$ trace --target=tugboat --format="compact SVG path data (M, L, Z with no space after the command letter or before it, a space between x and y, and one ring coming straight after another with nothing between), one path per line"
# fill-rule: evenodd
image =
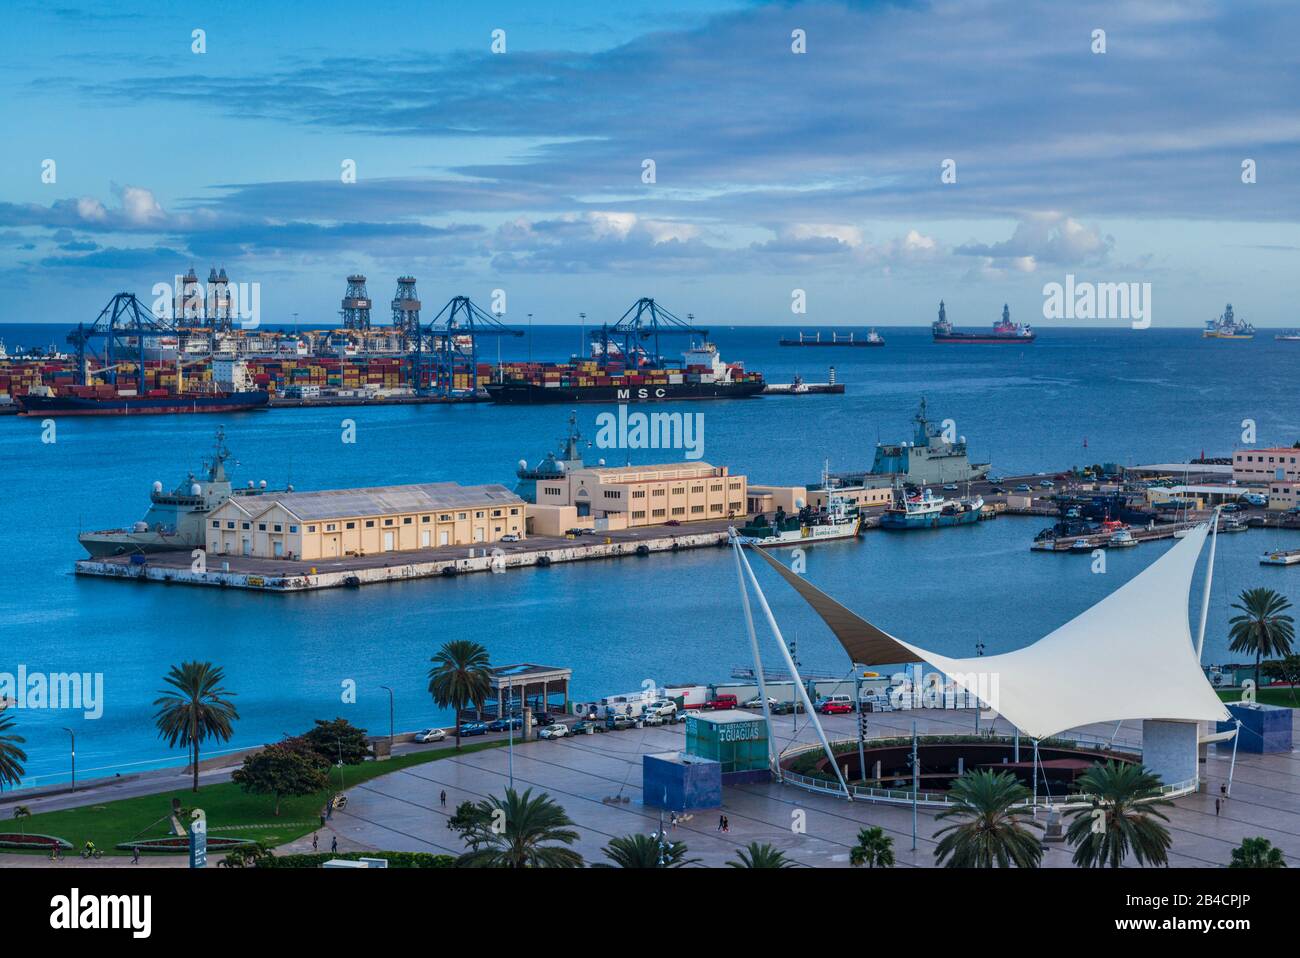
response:
M1127 528L1121 528L1115 532L1109 537L1108 542L1109 547L1114 548L1124 548L1138 546L1138 541Z
M802 507L796 516L787 516L781 508L777 510L773 522L769 524L761 513L736 532L741 544L769 547L806 544L855 537L860 530L861 516L838 491L824 471L822 487L828 490L827 507L820 510Z
M895 488L895 502L881 515L880 528L902 530L971 524L978 521L984 505L982 497L953 499L936 496L928 487L911 496L901 489Z
M1018 324L1011 322L1008 304L1004 304L1000 321L996 322L989 333L967 332L956 331L946 317L945 303L940 301L938 318L932 325L933 341L937 343L976 344L1001 344L1014 343L1027 344L1035 341L1036 335L1029 324Z
M253 497L265 494L267 484L234 490L224 467L231 454L225 444L224 428L217 428L214 454L203 463L204 478L199 479L192 472L170 492L165 492L161 482L155 482L150 495L152 504L145 516L129 529L115 529L79 533L78 540L93 559L135 553L149 553L200 548L205 544L204 520L208 513L231 497Z
M1233 312L1233 307L1230 303L1226 305L1225 312L1216 320L1207 321L1203 334L1203 338L1213 339L1250 340L1254 338L1255 330L1252 324L1236 319Z

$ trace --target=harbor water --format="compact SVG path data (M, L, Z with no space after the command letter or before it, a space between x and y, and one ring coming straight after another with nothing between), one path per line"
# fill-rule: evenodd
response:
M76 732L79 778L183 760L157 739L152 704L170 665L199 658L222 665L241 714L228 748L246 747L302 731L315 719L342 716L379 734L388 731L388 684L394 688L397 730L449 722L426 692L429 658L443 642L461 637L482 641L498 664L524 661L572 667L579 700L657 683L721 681L748 659L732 558L723 548L288 596L73 577L77 531L126 525L143 515L154 480L170 488L208 452L217 423L225 424L237 484L252 480L307 489L435 481L512 483L518 459L536 462L563 436L568 408L476 404L290 409L230 416L102 417L58 421L56 442L43 442L40 420L0 416L0 671L103 673L103 716L87 720L78 711L18 710L16 731L25 736L30 780L41 784L68 776L68 726ZM774 381L823 381L830 364L848 388L843 396L788 396L655 407L704 416L704 459L764 483L811 483L828 459L833 472L868 468L875 442L909 438L917 402L924 393L934 420L952 419L978 461L992 461L995 475L1054 470L1092 462L1152 463L1228 453L1242 445L1243 420L1253 420L1260 445L1289 445L1300 437L1293 378L1300 343L1202 341L1198 330L1043 330L1032 346L943 346L930 343L928 328L880 329L886 348L781 349L776 340L798 328L714 327L713 337L726 361L742 361ZM1089 556L1036 554L1027 547L1046 520L1005 517L992 522L934 532L868 533L862 539L809 550L807 576L881 627L948 655L993 654L1025 645L1076 615L1154 560L1173 540L1107 553L1105 574L1095 574ZM1300 600L1294 570L1257 564L1265 549L1300 547L1300 533L1254 531L1220 538L1205 661L1226 661L1229 606L1240 589L1266 584ZM777 614L806 668L845 672L849 664L829 633L772 574L760 571ZM566 359L581 342L578 327L538 327L530 344L535 359ZM590 449L587 459L641 463L681 459L681 451ZM7 347L57 342L64 328L0 326ZM601 406L579 407L579 427L592 439ZM502 344L505 358L527 356L527 340ZM343 443L345 419L355 422L355 443ZM342 701L355 682L356 704Z

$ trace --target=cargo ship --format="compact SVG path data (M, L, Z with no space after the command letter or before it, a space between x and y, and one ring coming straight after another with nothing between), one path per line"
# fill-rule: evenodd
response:
M706 342L685 351L681 366L657 365L628 367L620 363L602 362L595 358L567 363L509 364L501 366L498 381L485 385L488 396L494 402L511 404L576 403L626 403L689 400L748 398L761 395L765 387L762 375L745 371L742 364L722 361L714 344Z
M78 540L92 558L202 548L205 543L205 517L214 509L232 497L251 497L266 494L266 482L243 489L234 489L224 466L231 454L225 444L224 428L218 428L213 455L202 463L202 479L191 472L169 493L160 482L155 482L150 494L151 506L143 518L128 529L112 529L79 533Z
M779 346L787 347L883 347L885 342L875 329L871 328L864 338L857 338L856 333L850 332L846 338L841 338L839 334L832 331L830 340L822 340L820 331L816 332L813 337L807 337L803 331L799 332L798 339L783 338L779 340Z
M83 387L89 390L83 393L57 394L47 386L34 386L28 393L15 397L21 415L34 416L146 415L231 412L250 411L267 407L269 395L266 391L191 393L169 393L164 390L151 390L143 396L112 391L110 387Z
M1009 344L1014 343L1027 344L1035 341L1036 335L1029 324L1019 324L1011 322L1008 304L1004 304L1001 319L993 325L991 332L964 332L955 330L947 318L945 304L940 301L938 318L932 325L933 341L937 343L980 344Z
M880 525L881 529L904 530L962 525L978 522L983 508L983 500L978 496L974 498L948 499L937 496L927 487L918 492L910 495L898 488L895 493L895 502L881 516Z

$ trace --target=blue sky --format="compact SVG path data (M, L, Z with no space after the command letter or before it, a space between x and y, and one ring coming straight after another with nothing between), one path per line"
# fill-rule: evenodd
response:
M556 323L616 317L641 294L715 324L912 324L929 322L941 297L957 324L991 323L1006 300L1016 318L1042 323L1043 285L1072 273L1080 280L1151 283L1155 326L1200 325L1228 301L1257 325L1295 326L1300 120L1300 8L1283 3L1148 2L710 3L689 0L541 3L35 3L18 1L0 38L4 144L0 151L0 322L88 321L116 290L148 291L189 267L225 266L233 280L260 283L263 321L334 322L348 272L366 272L376 302L390 299L398 274L415 274L423 301L435 308L459 292L485 303L495 287L507 290L509 315ZM807 291L808 315L791 315L792 289ZM1257 183L1241 183L1241 162L1256 161ZM956 183L940 183L943 160L956 161ZM357 182L341 183L341 162L356 161ZM805 31L807 53L791 52L791 31ZM1106 31L1106 53L1091 52L1093 30ZM192 52L192 30L206 31L206 53ZM493 30L505 30L505 53L491 52ZM642 183L643 160L654 159L656 182ZM45 159L56 161L55 182L41 182Z

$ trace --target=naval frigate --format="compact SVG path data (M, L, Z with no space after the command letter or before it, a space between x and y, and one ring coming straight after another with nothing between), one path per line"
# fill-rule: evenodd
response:
M990 463L972 463L969 458L965 437L947 438L942 430L927 418L927 404L923 396L917 414L913 417L914 429L912 442L877 443L870 476L883 477L895 477L905 483L917 485L956 483L982 479L989 473Z

